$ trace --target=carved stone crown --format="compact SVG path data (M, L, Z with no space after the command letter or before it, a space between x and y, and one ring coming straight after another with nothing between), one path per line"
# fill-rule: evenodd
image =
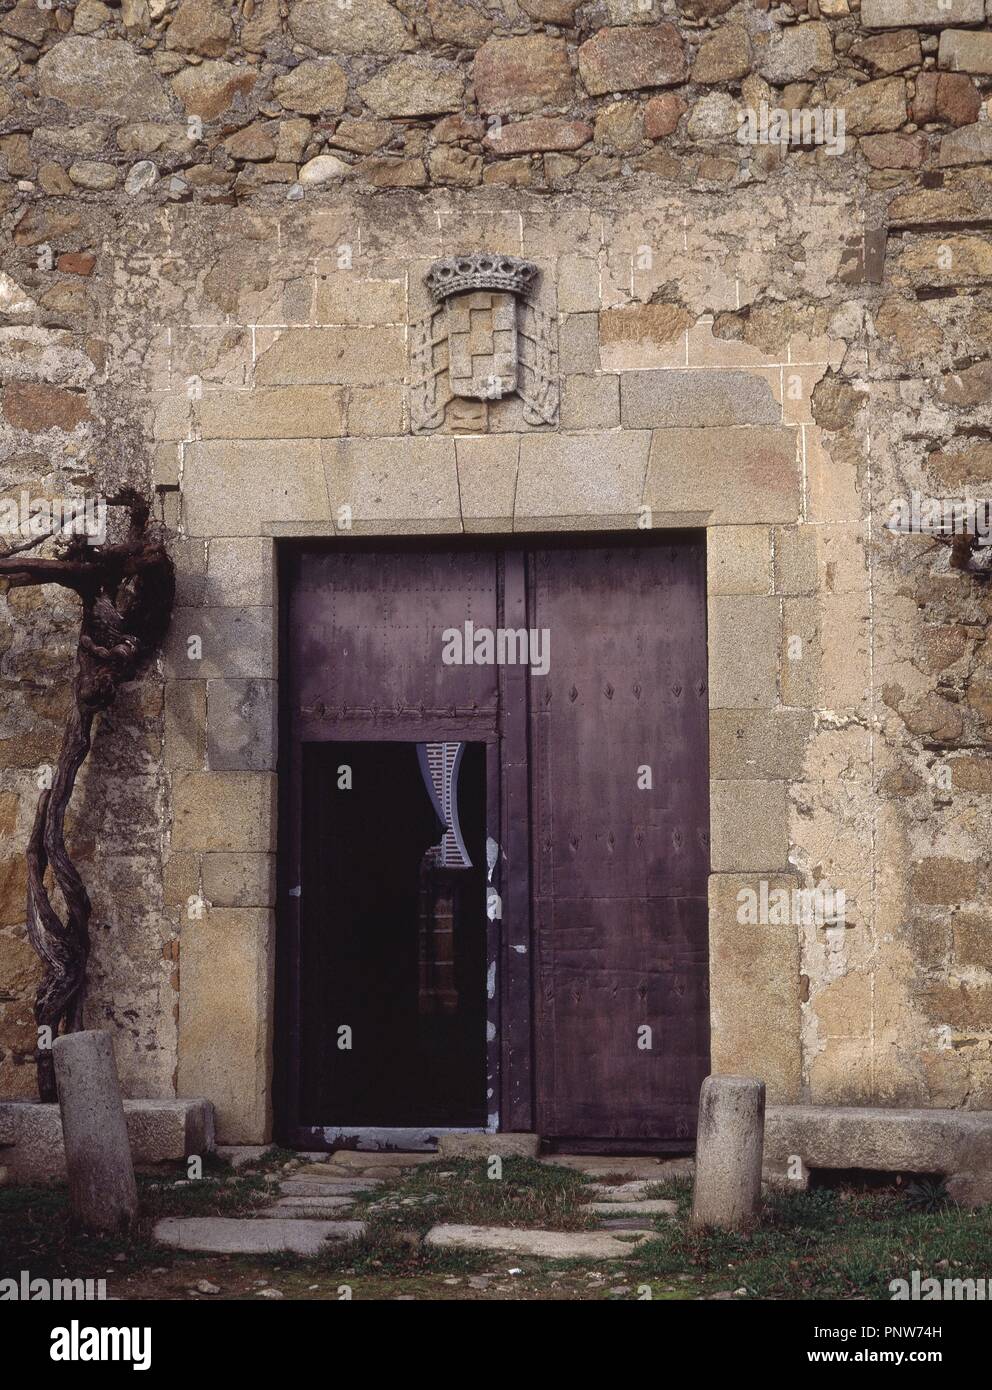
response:
M426 281L435 300L440 302L454 294L476 290L494 290L525 296L539 275L539 268L531 262L509 255L500 255L484 252L475 252L434 263L427 274Z

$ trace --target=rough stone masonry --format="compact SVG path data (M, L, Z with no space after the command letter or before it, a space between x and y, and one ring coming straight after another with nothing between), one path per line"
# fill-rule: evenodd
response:
M0 1L0 502L4 518L41 500L109 494L125 482L151 492L172 533L181 592L168 651L105 717L72 806L71 850L95 899L86 1027L112 1030L126 1096L208 1096L226 1143L270 1137L275 801L274 545L280 536L492 532L704 526L708 529L712 808L711 1017L714 1070L762 1077L772 1104L992 1110L992 637L992 590L931 535L889 529L900 499L986 497L992 484L992 29L984 0L358 0ZM77 623L73 599L50 589L10 589L0 602L0 1096L33 1096L35 958L25 938L24 851L44 768L56 759ZM532 334L541 351L544 419L513 395L492 402L448 395L424 275L437 259L478 251L525 257L540 268ZM844 915L740 925L740 894L839 889Z

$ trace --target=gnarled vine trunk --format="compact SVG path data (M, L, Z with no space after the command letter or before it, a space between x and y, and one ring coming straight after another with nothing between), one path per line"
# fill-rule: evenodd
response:
M35 1017L41 1039L37 1064L40 1099L56 1100L50 1043L61 1032L73 1032L81 1027L91 908L89 895L65 847L64 822L78 772L90 749L94 717L112 704L121 685L134 678L163 637L170 618L175 589L174 569L158 529L149 527L149 504L130 490L109 501L109 505L126 507L131 517L126 537L120 542L91 545L85 537L73 536L57 558L23 555L29 544L0 557L0 575L11 587L55 583L74 590L83 602L72 704L50 788L42 790L27 851L28 882L27 919L29 938L46 967L36 995ZM65 905L65 920L58 913L45 880L48 869Z

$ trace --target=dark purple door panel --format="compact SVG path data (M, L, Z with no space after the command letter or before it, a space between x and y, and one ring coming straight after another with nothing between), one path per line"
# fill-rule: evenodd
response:
M276 1097L282 1135L313 1148L347 1125L399 1131L470 1125L538 1131L563 1145L683 1143L694 1135L699 1086L708 1069L707 877L709 869L705 546L701 532L667 537L488 540L437 550L423 542L378 546L369 541L288 547L283 562L279 1084ZM464 852L437 859L434 820L422 780L427 747L462 748ZM443 660L447 633L467 629L537 633L537 643L505 642L494 651L528 653L522 663ZM339 1024L352 1024L353 1050L342 1056ZM355 788L338 787L342 765L354 768Z
M551 658L548 676L531 678L530 702L534 900L540 980L538 1015L538 1124L550 1136L683 1139L692 1133L699 1086L708 1069L706 892L708 868L708 773L704 547L699 543L535 551L531 559L534 625L549 630Z

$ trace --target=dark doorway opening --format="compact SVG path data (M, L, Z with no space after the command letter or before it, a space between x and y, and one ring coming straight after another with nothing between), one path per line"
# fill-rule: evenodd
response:
M355 1127L450 1126L480 1127L484 1122L486 1085L486 809L485 746L480 743L423 743L379 740L306 743L303 750L301 953L301 1120L319 1126L331 1115ZM445 777L459 835L445 833L452 811L445 803Z

